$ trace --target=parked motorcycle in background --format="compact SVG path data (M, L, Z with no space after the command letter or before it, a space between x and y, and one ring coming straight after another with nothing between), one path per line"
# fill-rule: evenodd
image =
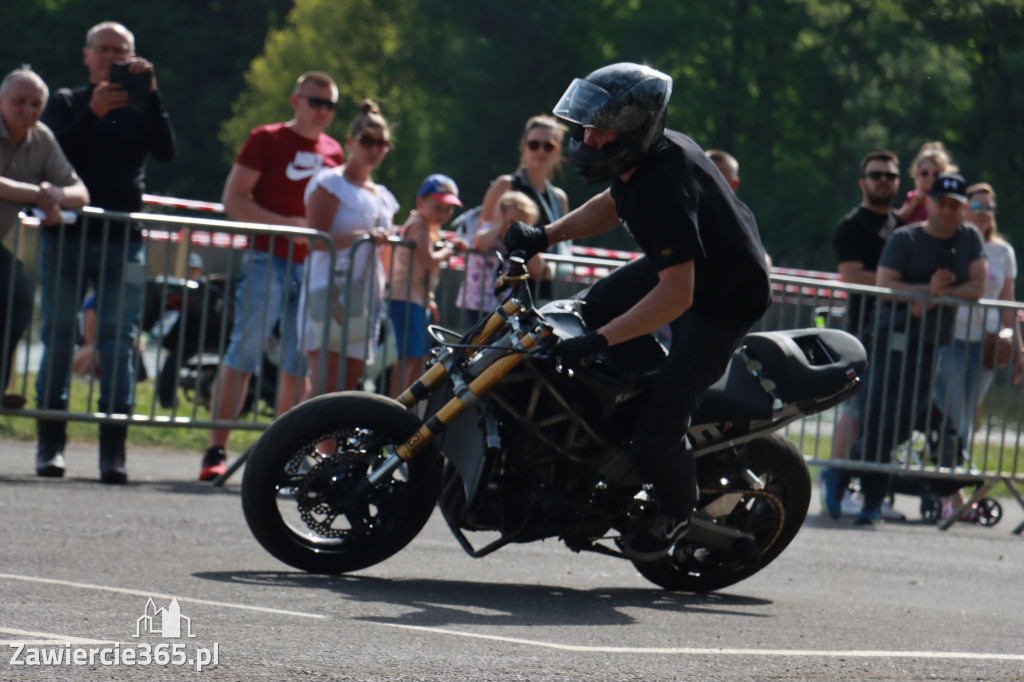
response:
M688 437L697 457L699 503L688 528L667 554L653 560L631 559L624 550L633 534L645 531L658 509L626 450L632 422L666 353L652 334L610 348L579 369L564 368L548 354L558 340L587 333L582 301L562 299L534 309L522 258L512 257L496 278L496 288L512 287L511 297L464 335L432 326L436 357L423 376L396 400L359 392L334 393L300 404L273 423L250 452L242 487L243 510L250 529L265 549L286 564L314 573L344 573L377 564L405 547L425 525L436 503L460 545L473 557L482 557L505 545L558 537L570 548L630 559L643 576L668 590L709 591L729 586L761 570L783 551L799 531L810 503L811 481L802 453L777 429L797 419L826 409L857 393L867 361L864 347L851 334L827 328L750 334L694 416Z

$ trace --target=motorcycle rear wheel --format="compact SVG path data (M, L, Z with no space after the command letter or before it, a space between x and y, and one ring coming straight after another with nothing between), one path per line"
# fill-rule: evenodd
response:
M709 592L740 582L763 568L778 556L796 535L806 517L811 495L811 478L803 456L792 442L782 434L770 434L753 440L741 446L738 457L724 460L713 455L698 459L698 477L701 483L703 501L706 494L706 485L725 479L729 481L728 490L737 490L746 486L736 485L742 480L739 467L740 461L757 476L764 486L763 491L753 491L729 516L725 522L755 536L756 557L751 557L755 547L738 547L735 552L696 547L680 541L675 552L659 560L648 562L633 561L635 567L648 580L668 590L699 592Z
M247 461L242 486L242 503L246 521L259 543L280 561L310 573L333 574L354 571L381 562L405 547L425 525L440 494L441 455L431 445L357 499L352 496L355 487L390 455L390 446L406 441L422 424L418 417L391 399L366 393L348 392L322 396L301 404L274 422L253 448ZM333 449L324 446L333 442Z

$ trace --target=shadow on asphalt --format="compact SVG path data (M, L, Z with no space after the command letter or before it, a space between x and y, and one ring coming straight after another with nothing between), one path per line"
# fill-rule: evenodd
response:
M373 622L432 627L444 625L575 625L584 626L629 624L637 621L624 609L639 608L669 611L762 618L768 615L742 610L746 607L762 607L772 604L770 600L739 595L668 592L660 589L612 588L577 590L551 586L427 579L393 580L360 576L327 576L288 572L243 571L195 573L195 577L212 581L333 591L346 599L368 603L399 604L417 609L394 617L368 616L357 618Z
M44 487L45 486L66 486L70 485L97 486L102 485L113 490L124 489L144 488L170 494L197 494L201 495L224 494L235 496L240 495L240 489L236 487L225 488L213 486L209 483L196 480L166 479L149 479L139 480L131 479L124 485L113 485L101 484L97 474L95 478L83 476L67 476L60 478L45 478L32 475L6 475L0 476L0 483L7 484Z

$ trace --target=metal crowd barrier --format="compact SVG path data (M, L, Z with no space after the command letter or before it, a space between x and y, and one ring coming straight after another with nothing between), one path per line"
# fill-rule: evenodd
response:
M108 234L113 226L132 225L141 230L146 263L145 300L135 341L142 357L141 368L156 381L152 401L136 403L133 414L117 414L96 404L99 391L96 351L82 362L85 378L70 378L71 394L86 395L87 410L45 408L50 396L36 396L31 379L39 371L41 346L56 339L42 339L38 308L23 340L10 339L8 332L13 301L2 301L0 348L17 344L15 371L8 392L30 399L26 407L0 406L0 415L79 421L188 427L263 430L274 416L277 382L273 375L280 362L280 339L259 339L260 353L267 361L254 371L242 414L231 420L215 419L209 412L214 380L227 348L234 306L256 306L259 314L266 314L265 299L269 289L250 288L250 300L234 301L234 280L240 273L257 234L287 240L290 253L300 238L328 253L334 263L336 251L328 235L314 230L139 213L123 214L88 208L80 212L83 224ZM1024 507L1017 485L1023 483L1020 427L1024 406L1021 391L1012 386L1008 370L998 370L971 440L956 445L954 455L936 434L948 435L951 418L933 411L926 400L898 418L911 421L911 435L886 454L868 447L862 460L832 458L833 433L842 405L788 426L787 432L812 464L846 469L852 472L875 471L928 484L960 483L978 486L970 505L1001 481ZM874 299L890 296L907 303L961 305L958 299L935 299L819 279L774 273L774 304L756 330L846 326L845 311L851 295ZM340 349L357 336L365 351L375 345L375 360L365 368L363 388L387 393L386 371L400 352L388 316L393 290L375 308L359 319L366 329L354 330L350 307L342 306ZM569 297L622 263L617 259L549 255L544 258L555 265L548 297ZM461 332L471 324L458 290L468 288L464 266L468 254L444 267L436 295L441 319L434 321ZM348 250L348 262L367 261L366 278L388 277L402 248L412 252L412 243L393 239L378 262L373 241L363 237ZM14 251L38 278L77 278L77 272L39 272L38 229L25 225L14 234ZM338 295L351 302L359 287L351 267L330 277L321 319L331 318ZM927 382L927 397L944 382L953 387L961 377L941 377L920 366L914 376ZM1024 312L1023 304L982 300L968 305L987 311ZM189 279L185 268L193 252L202 256L206 273ZM889 364L915 356L910 352L900 355L875 353L870 361ZM323 327L319 341L321 367L327 367L328 325ZM77 283L74 308L80 309L89 288ZM485 267L478 294L484 295L490 284L491 269ZM347 363L339 362L336 383L345 386ZM314 380L314 395L322 390L327 377L323 371ZM160 350L171 334L177 334L174 351ZM108 243L103 252L120 253L124 243ZM907 389L900 379L888 391L897 392ZM302 284L308 292L310 271L307 267ZM939 308L943 315L955 315L955 307ZM77 259L80 268L86 267L84 250ZM861 421L861 435L868 428L867 420ZM917 345L936 341L919 337ZM229 476L245 457L233 463ZM113 366L121 367L116 351ZM81 319L73 327L81 334Z
M898 431L907 431L907 438L898 438L889 451L882 447L881 437L873 443L861 442L861 459L848 459L848 447L833 442L834 430L845 407L841 405L787 427L788 435L796 441L811 464L858 472L878 472L890 475L895 492L921 496L923 510L937 498L959 487L976 487L974 494L939 527L945 529L1001 482L1023 508L1024 500L1018 488L1024 481L1020 426L1024 415L1024 393L1013 382L1013 364L1021 360L1015 344L1007 366L993 371L993 379L971 428L959 424L956 413L965 393L963 386L969 375L982 370L984 330L968 315L967 337L979 337L959 376L937 371L939 340L937 330L909 335L893 330L883 314L864 316L864 307L857 323L876 375L869 366L862 395L850 400L861 400L859 427L850 443L865 438L873 412L880 415L878 426L890 424ZM958 299L894 292L879 288L773 274L774 304L758 327L767 330L802 327L850 327L846 318L847 303L853 295L874 301L875 311L882 299L926 309L939 320L955 318L959 305L980 313L983 319L1000 317L1004 310L1015 319L1024 314L1024 304L989 300L968 303ZM913 396L913 386L922 386L919 397L909 400L909 407L897 408L901 396ZM1024 532L1024 523L1013 531Z
M9 317L14 301L0 301L0 348L15 348L14 363L0 414L68 421L255 430L265 429L274 411L282 340L273 336L256 341L262 361L253 373L242 413L235 419L215 419L209 413L214 381L228 345L234 313L238 307L254 306L258 315L268 314L263 303L269 293L270 279L250 288L247 300L234 300L236 278L243 274L256 235L286 240L289 255L299 239L326 252L333 263L336 250L329 236L315 230L140 213L116 213L88 207L79 212L79 225L51 229L49 238L63 264L74 263L72 267L43 272L41 228L26 219L12 238L14 251L34 285L36 302L30 327L21 340L10 338ZM96 249L76 236L82 228L99 237L100 273L127 251L129 238L124 226L141 235L145 270L132 274L125 270L124 283L118 296L85 308L88 297L105 286L102 273L96 282L82 275L95 270ZM104 368L116 374L130 364L132 373L153 378L152 400L141 400L137 390L130 415L98 402ZM118 346L114 346L109 368L101 367L99 343L81 353L90 314L101 320L111 317L119 320L113 334L119 336L130 328L134 361L129 363ZM66 293L73 291L71 307L77 319L52 325L48 338L43 338L40 287L47 277ZM64 401L50 387L38 392L33 382L40 370L53 375L58 353L50 352L47 368L40 365L45 348L69 348L78 355L60 382L68 385L68 408L54 407ZM127 306L132 304L129 288L141 289L142 302L139 316L125 320ZM194 254L202 258L204 273L190 277L186 267ZM341 279L330 278L325 304L336 298ZM319 344L325 357L327 329ZM87 408L76 410L72 405L80 405L84 394ZM116 307L113 317L103 306ZM308 272L301 285L309 287ZM238 398L242 386L233 387ZM242 236L246 247L237 248Z

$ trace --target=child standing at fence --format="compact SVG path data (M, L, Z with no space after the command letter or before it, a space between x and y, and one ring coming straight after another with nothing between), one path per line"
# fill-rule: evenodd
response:
M490 275L497 265L496 257L488 254L494 251L504 252L504 234L513 222L520 221L529 225L536 221L539 211L534 201L524 193L517 191L507 191L498 198L498 218L495 222L482 224L473 237L473 248L480 253L471 254L467 259L465 280L458 294L457 305L465 310L467 322L473 325L479 320L481 313L488 313L498 305L490 284ZM539 254L528 260L527 267L531 278L538 279L543 275L544 266Z
M429 320L438 321L439 315L434 295L439 280L441 265L456 253L469 251L469 243L457 237L450 244L434 249L440 239L440 227L451 219L455 206L462 207L457 186L450 177L440 174L433 174L426 178L419 189L415 209L401 229L401 239L413 242L413 247L397 247L392 260L390 291L390 318L397 338L398 360L391 374L390 394L396 396L416 379L421 371L429 351L426 329Z

